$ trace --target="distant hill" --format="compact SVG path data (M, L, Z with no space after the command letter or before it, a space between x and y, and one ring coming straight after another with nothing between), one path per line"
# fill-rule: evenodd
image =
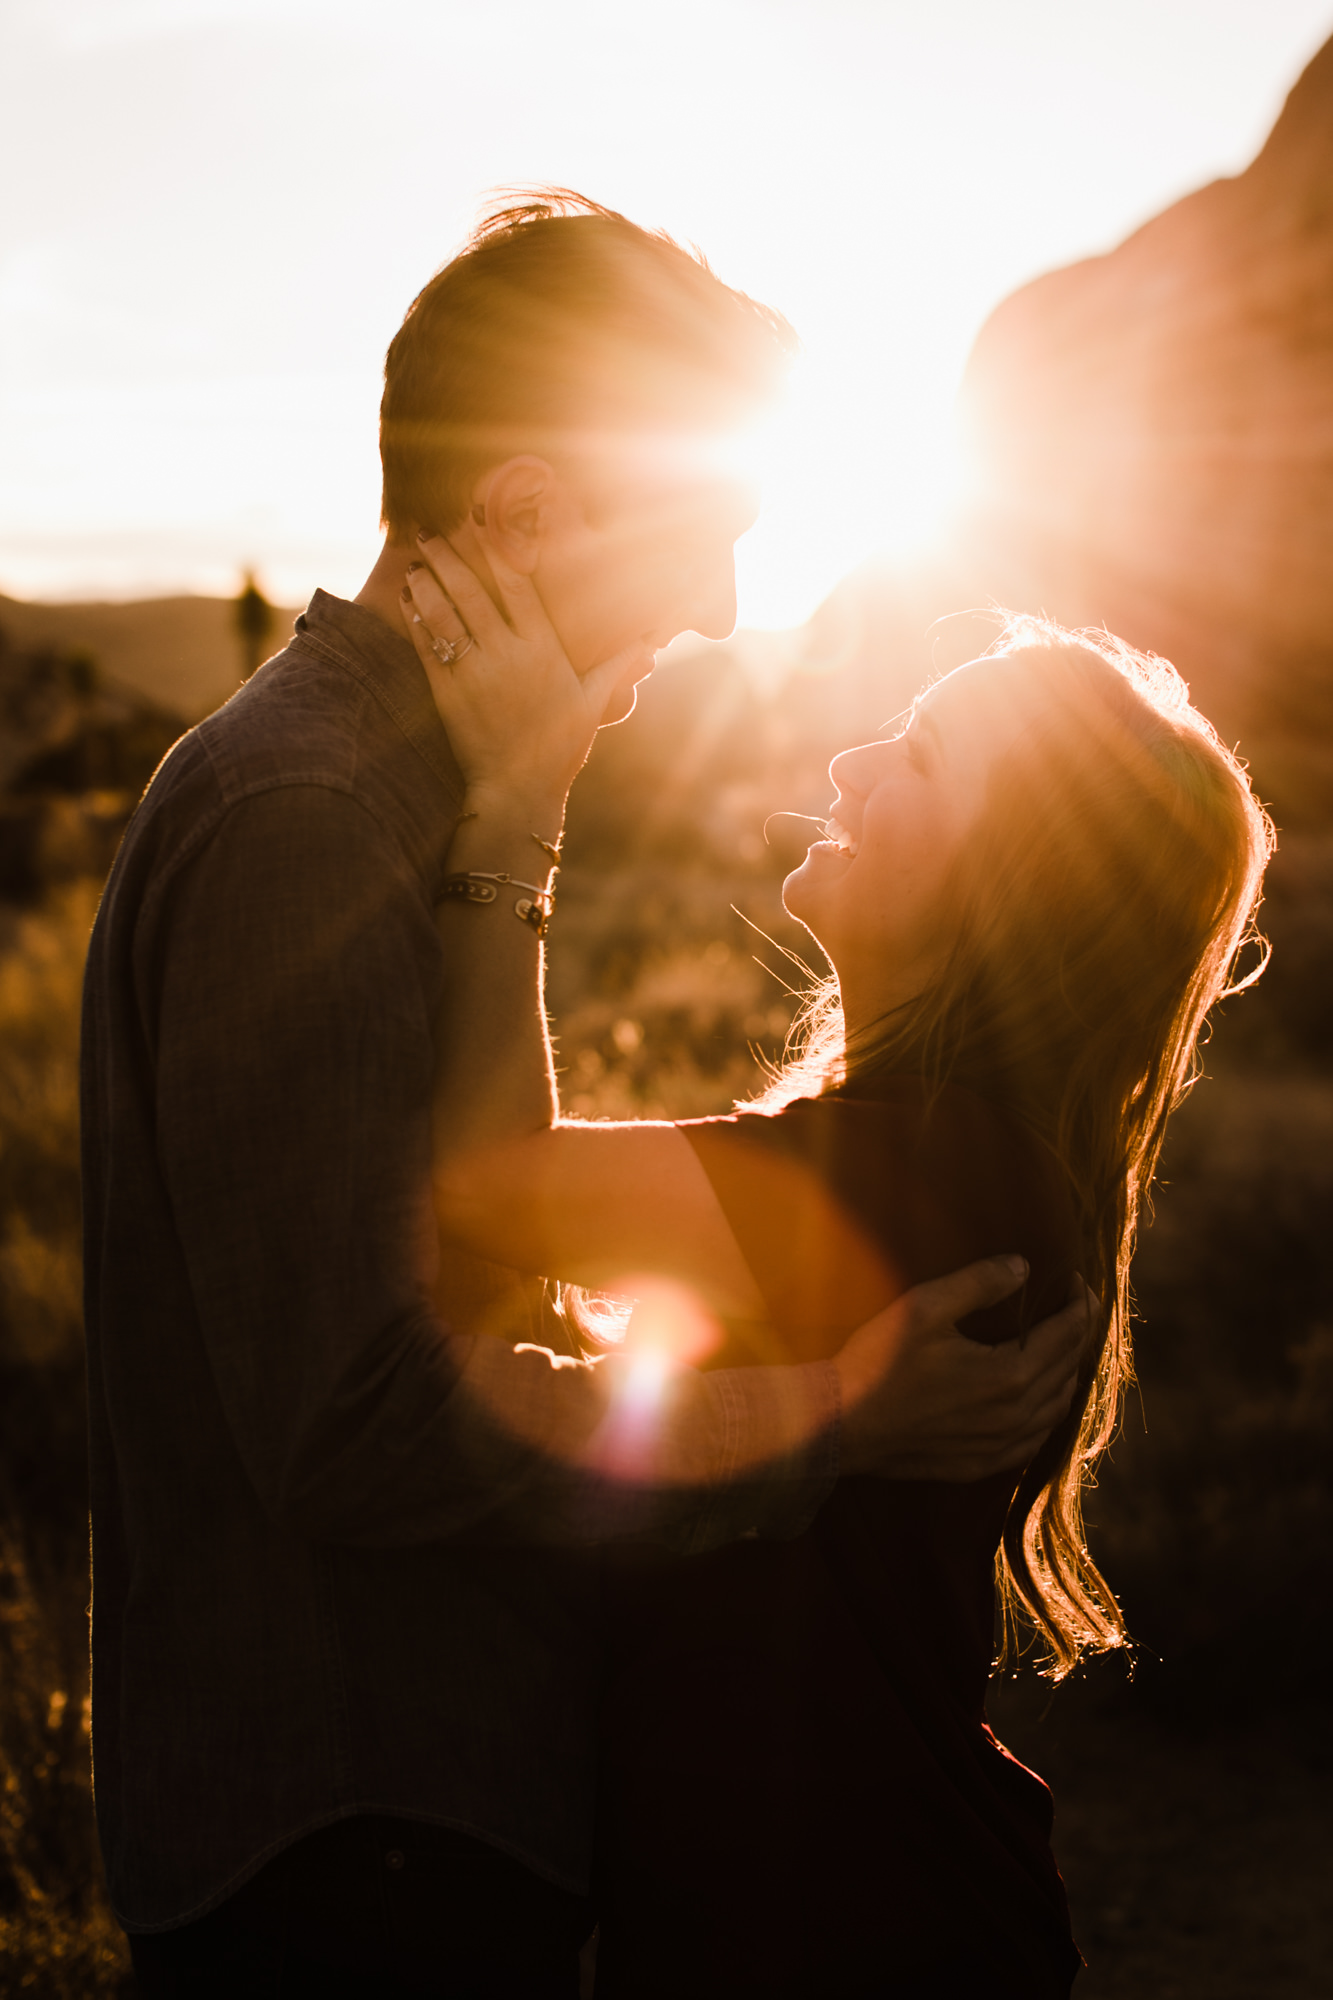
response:
M91 657L101 675L194 722L224 702L240 685L242 651L233 625L234 607L232 599L184 596L123 603L32 603L0 595L0 628L14 647L26 652L52 650L62 654L85 653ZM288 639L297 611L276 607L269 651L278 651Z

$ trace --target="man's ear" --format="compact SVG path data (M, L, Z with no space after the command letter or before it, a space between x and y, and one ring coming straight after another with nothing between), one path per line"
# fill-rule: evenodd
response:
M470 516L474 524L484 530L513 569L530 575L537 566L543 541L551 529L557 504L558 476L549 463L537 456L516 456L487 471L476 484Z

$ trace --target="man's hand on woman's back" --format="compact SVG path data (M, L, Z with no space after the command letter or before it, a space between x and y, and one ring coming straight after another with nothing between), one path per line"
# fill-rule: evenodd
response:
M1019 1339L991 1346L959 1334L957 1321L1010 1295L1024 1280L1027 1268L1021 1257L985 1259L949 1276L917 1286L852 1334L836 1359L844 1414L840 1463L844 1472L899 1478L969 1482L1025 1465L1071 1404L1082 1359L1098 1316L1098 1300L1081 1282L1067 1307Z

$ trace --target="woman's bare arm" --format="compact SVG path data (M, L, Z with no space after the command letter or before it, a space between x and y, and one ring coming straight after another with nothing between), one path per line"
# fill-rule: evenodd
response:
M633 1279L649 1273L690 1285L714 1312L744 1318L763 1318L767 1309L711 1184L687 1139L672 1125L643 1122L630 1124L561 1123L543 1132L447 1159L436 1174L437 1209L445 1235L492 1259L593 1287L633 1291Z
M449 1228L466 1227L477 1248L498 1261L594 1278L618 1260L690 1277L725 1311L752 1312L758 1295L719 1204L686 1139L672 1128L560 1127L542 1005L540 944L502 887L491 904L448 904L439 914L455 974L438 1081L437 1134L441 1196ZM448 545L435 538L422 551L450 591L450 603L429 569L415 570L403 613L465 775L468 795L450 854L450 868L544 881L541 841L556 840L566 796L626 662L614 660L578 679L563 654L529 581L510 571L489 544L485 550L506 608L505 619ZM966 1481L1023 1464L1068 1404L1091 1315L1082 1299L1030 1334L1024 1347L984 1348L956 1333L956 1320L1005 1296L1023 1280L1022 1260L995 1258L914 1290L860 1327L836 1356L843 1470ZM784 1392L765 1405L770 1427L755 1421L750 1443L760 1459L778 1455L810 1422L798 1399ZM431 652L431 639L474 638L457 676ZM741 1371L759 1377L823 1380L816 1369ZM567 1246L559 1257L548 1239L558 1234Z
M744 1317L761 1316L762 1300L711 1184L688 1141L669 1123L598 1124L557 1122L557 1099L542 997L543 947L534 932L511 913L517 891L501 889L495 905L443 902L436 916L452 970L434 1103L435 1208L445 1237L496 1263L611 1290L631 1275L653 1273L692 1285L715 1311ZM542 854L525 829L526 811L506 820L494 805L461 825L450 855L451 869L517 873Z

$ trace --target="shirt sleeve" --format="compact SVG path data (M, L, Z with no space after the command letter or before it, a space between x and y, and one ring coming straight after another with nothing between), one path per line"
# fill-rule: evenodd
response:
M685 1375L658 1412L648 1475L630 1477L597 1448L619 1380L614 1366L558 1361L544 1351L450 1331L430 1303L438 1241L429 1197L432 1035L447 972L421 884L372 816L347 793L311 785L276 789L239 802L175 882L138 946L141 1004L155 1068L158 1151L214 1383L247 1478L275 1523L312 1538L382 1546L467 1536L573 1544L646 1536L689 1552L749 1534L790 1535L804 1528L831 1487L837 1468L836 1377L827 1365Z

